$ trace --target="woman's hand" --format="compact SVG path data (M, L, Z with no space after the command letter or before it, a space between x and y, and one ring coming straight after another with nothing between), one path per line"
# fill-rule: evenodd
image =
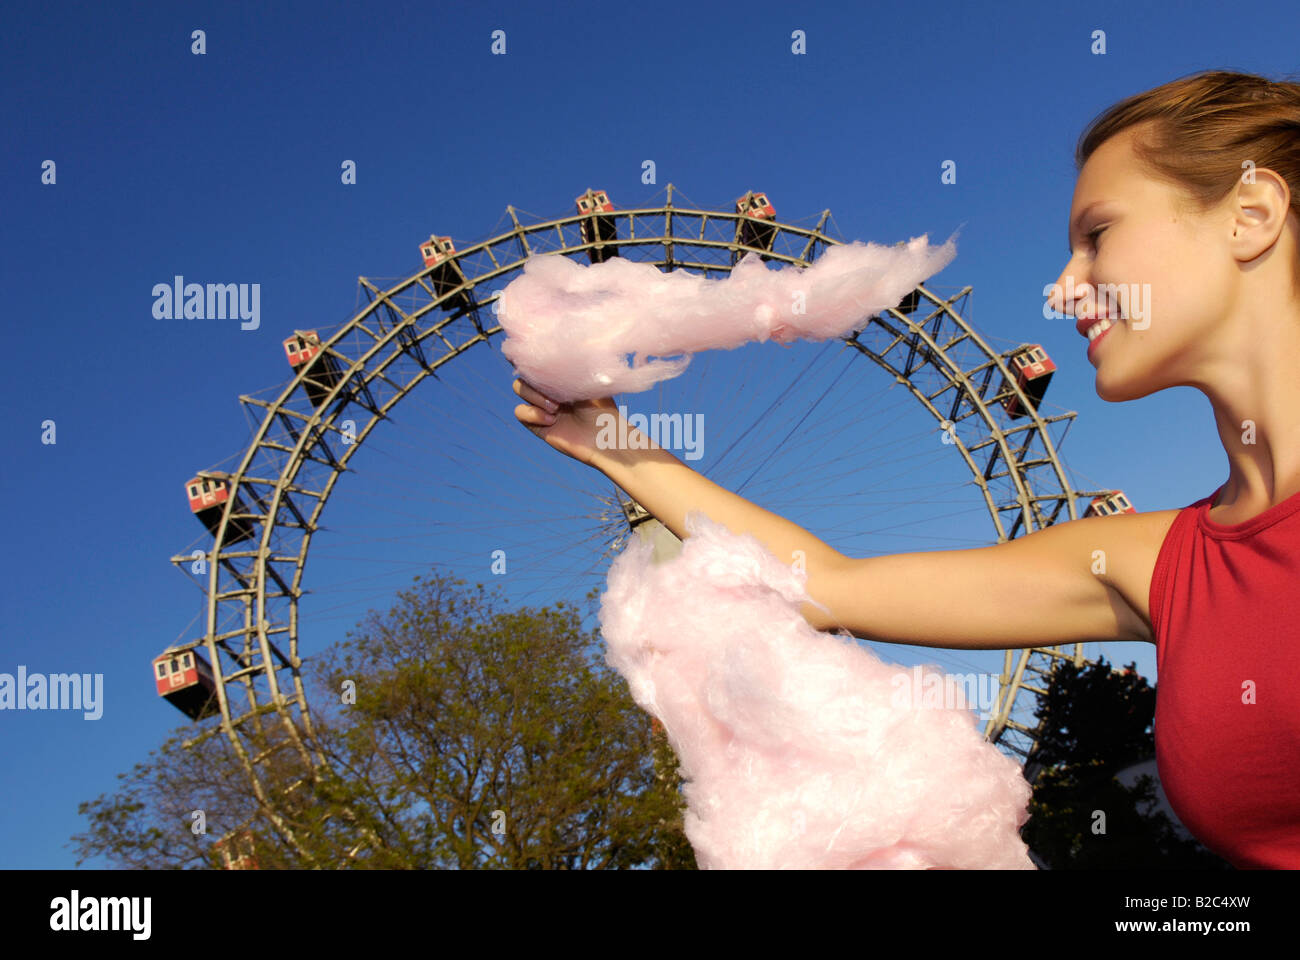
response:
M562 453L584 464L594 466L597 455L597 437L608 421L597 419L603 416L619 417L613 398L558 403L518 377L513 382L514 392L527 402L514 407L515 416L534 434Z

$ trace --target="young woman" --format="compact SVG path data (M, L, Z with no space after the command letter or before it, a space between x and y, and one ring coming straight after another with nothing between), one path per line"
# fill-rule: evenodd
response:
M1161 784L1180 819L1203 843L1238 867L1300 868L1300 84L1211 70L1165 84L1113 105L1086 129L1075 152L1079 172L1068 223L1071 255L1048 301L1087 338L1099 397L1109 401L1133 400L1172 386L1191 385L1208 396L1229 464L1229 478L1214 493L1180 509L1081 519L986 548L847 558L806 530L706 480L664 449L598 450L596 416L617 411L611 399L560 405L516 378L517 418L552 447L603 472L681 539L686 511L699 509L734 532L754 534L779 558L805 551L808 593L831 610L829 617L806 603L801 613L819 630L845 629L863 639L943 647L993 649L1122 639L1155 643L1159 670L1155 736Z

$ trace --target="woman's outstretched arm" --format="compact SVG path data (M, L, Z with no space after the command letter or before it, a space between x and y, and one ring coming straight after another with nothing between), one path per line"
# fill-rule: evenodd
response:
M793 565L799 559L807 575L806 588L813 599L829 606L828 588L834 571L848 558L803 528L714 483L663 448L646 449L598 451L593 465L619 486L680 539L689 539L684 522L687 511L699 510L734 533L753 535L781 561ZM799 611L816 629L829 629L827 615L806 602Z
M808 595L829 609L827 614L806 602L799 612L818 630L844 629L863 639L952 648L1007 649L1079 642L1151 639L1149 628L1116 586L1115 570L1132 570L1142 553L1134 547L1143 529L1138 517L1094 517L1056 525L1004 543L979 548L848 558L799 526L715 484L645 438L646 449L599 449L596 440L604 416L619 416L611 399L558 404L517 379L514 390L529 403L515 408L517 418L555 448L601 471L681 539L686 540L685 515L698 509L736 534L752 534L779 559L793 564L802 550ZM1093 572L1099 555L1107 558L1109 574ZM640 433L628 425L625 436Z

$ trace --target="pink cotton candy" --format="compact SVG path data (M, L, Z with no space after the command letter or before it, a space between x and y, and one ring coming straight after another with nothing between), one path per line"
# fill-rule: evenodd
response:
M588 266L559 254L533 256L526 261L522 274L505 287L500 300L499 320L507 336L501 350L523 379L561 403L638 392L684 372L692 353L707 349L732 349L752 341L822 340L849 335L872 316L896 305L922 281L945 267L955 256L955 234L939 247L930 247L925 235L898 246L856 243L830 247L808 268L768 269L756 253L745 254L726 279L713 280L683 270L664 272L654 265L616 258Z
M806 575L779 561L752 535L737 536L696 510L686 517L687 537L678 556L656 565L652 547L635 536L611 566L599 613L609 664L627 678L634 700L662 722L679 760L687 806L685 830L701 868L1034 868L1019 834L1031 791L1017 764L980 736L970 710L897 702L895 676L910 669L887 664L851 639L817 631L800 614Z

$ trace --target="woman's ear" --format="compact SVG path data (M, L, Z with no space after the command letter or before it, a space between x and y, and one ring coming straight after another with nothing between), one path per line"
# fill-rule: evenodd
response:
M1290 207L1291 195L1285 180L1271 169L1247 167L1235 190L1232 207L1233 231L1230 243L1234 254L1240 262L1254 260L1277 243L1285 228L1291 211ZM1292 245L1300 239L1293 234Z

